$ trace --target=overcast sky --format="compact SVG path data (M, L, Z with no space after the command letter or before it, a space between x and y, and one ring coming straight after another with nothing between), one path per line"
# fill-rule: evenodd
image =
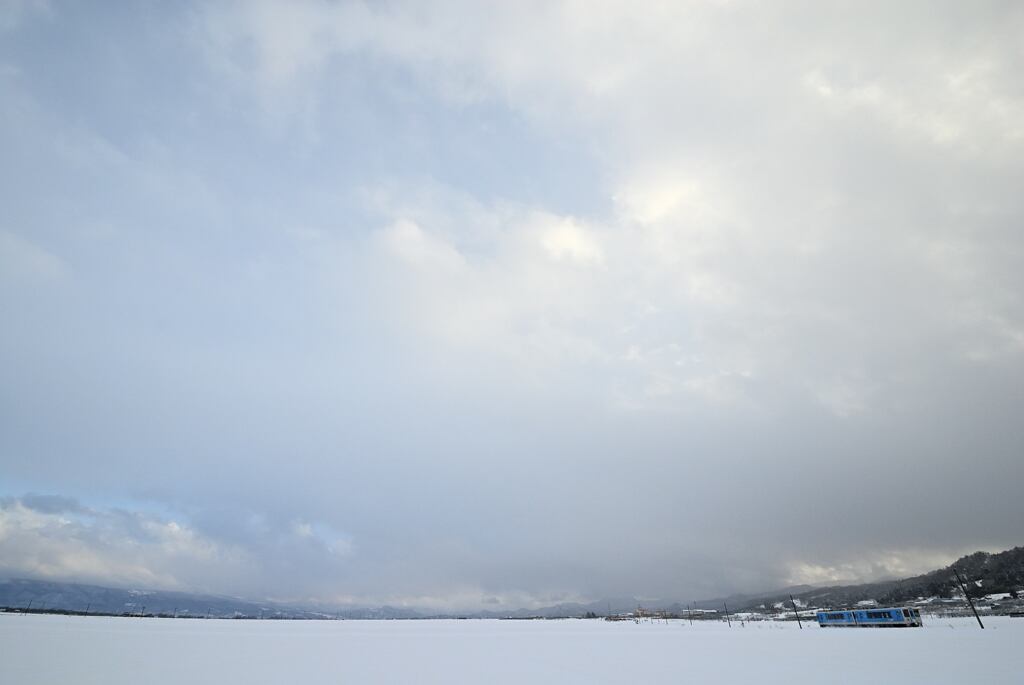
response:
M1024 6L1015 2L680 2L88 3L2 0L0 24L0 574L334 603L501 608L618 596L696 598L810 582L906 575L947 564L960 553L1023 544L1024 420Z

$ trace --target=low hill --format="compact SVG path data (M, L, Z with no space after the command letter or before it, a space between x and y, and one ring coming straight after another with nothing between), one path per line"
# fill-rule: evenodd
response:
M234 598L178 592L112 588L93 585L23 579L13 579L0 582L0 607L23 610L27 609L122 615L146 613L151 615L206 616L223 617L264 615L296 617L296 610L265 604L259 604Z
M881 604L901 604L923 597L961 597L962 593L957 586L954 568L966 579L971 597L999 593L1016 593L1024 591L1024 547L1016 547L1007 551L996 553L976 552L959 559L949 566L915 577L864 584L824 587L793 594L796 599L806 606L827 607L851 606L861 601L874 600ZM789 595L782 593L745 604L748 609L769 608L780 602L789 604Z
M0 580L0 609L119 615L159 615L185 617L314 619L318 618L375 619L415 618L421 615L411 610L386 606L367 608L324 609L296 607L270 602L256 602L232 597L180 592L114 588L94 585L24 579Z

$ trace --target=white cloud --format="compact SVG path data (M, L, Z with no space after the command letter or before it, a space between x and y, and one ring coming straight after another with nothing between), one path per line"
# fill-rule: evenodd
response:
M425 233L416 223L408 220L400 220L381 231L381 238L388 249L411 267L428 271L454 272L464 268L465 262L459 251L439 237Z
M838 172L814 172L831 153L856 157L855 148L830 153L800 139L856 137L866 121L881 126L881 145L906 145L909 164L932 146L955 146L983 165L1004 163L1007 145L1018 143L1020 102L998 42L971 54L968 46L946 54L939 35L950 26L936 16L933 35L920 28L915 14L893 18L916 45L901 42L895 27L869 52L838 20L789 8L767 17L756 7L680 4L640 13L616 4L579 11L571 5L546 6L534 12L499 11L496 18L457 4L423 12L399 5L388 9L321 5L275 8L274 21L263 21L265 10L237 7L230 11L263 56L247 74L276 83L282 79L316 88L331 56L361 51L404 65L447 97L454 81L482 96L504 102L555 134L575 128L586 132L609 166L607 194L616 208L598 242L581 218L553 216L542 207L524 208L528 215L553 218L538 238L546 256L609 267L601 277L554 276L535 263L512 236L492 237L490 261L473 263L452 244L414 223L395 223L385 235L406 261L446 269L451 279L437 299L457 303L448 317L433 307L432 319L457 338L492 341L481 329L515 337L520 350L574 338L608 360L636 341L596 340L571 329L595 315L606 329L615 320L631 319L641 300L690 319L688 344L705 357L713 375L681 376L678 368L661 368L644 382L645 387L710 389L740 369L741 377L789 377L840 416L868 409L869 395L830 379L862 372L862 361L841 350L829 368L775 368L809 344L848 346L834 336L833 323L864 330L886 326L852 287L839 292L819 287L828 272L873 270L870 251L848 250L861 222L878 222L879 249L892 251L903 273L883 272L894 283L907 274L926 273L929 279L948 280L884 235L896 217L875 217L864 209L887 199L890 187L869 181L858 191ZM782 34L788 20L809 39L786 48L766 50L776 39L769 30L739 30L734 22L739 15L757 15ZM903 224L894 230L926 237L934 230L929 224ZM487 220L529 232L531 223L491 217ZM679 344L679 335L670 333L648 345ZM536 337L538 320L555 336ZM977 252L971 268L983 268L986 256ZM883 388L887 380L875 377L868 385ZM973 191L962 186L954 191L966 199ZM929 212L927 203L906 211Z
M312 571L315 578L333 563L346 563L354 549L351 538L321 523L295 520L280 529L261 517L258 536L236 530L214 535L174 518L116 508L89 508L67 498L28 495L0 499L0 572L56 580L71 580L159 589L188 590L264 596L272 592L296 592L269 580L286 568L306 564L315 568L291 571L300 578Z
M600 265L604 260L603 252L598 242L587 230L571 219L562 219L551 225L547 225L540 228L540 242L547 254L556 261L565 260L585 265Z
M133 584L162 589L179 589L193 587L210 573L223 578L225 573L242 572L249 559L240 550L218 545L177 522L150 518L125 512L80 509L73 511L42 511L25 505L22 501L9 498L0 503L0 550L5 561L3 570L7 573L25 574L50 579L83 579L98 583Z
M792 585L800 584L825 585L844 583L880 581L911 577L925 573L947 566L951 560L979 550L972 547L958 550L942 550L909 548L873 550L863 555L859 559L837 565L826 565L803 562L793 562L790 567L790 575L785 582Z

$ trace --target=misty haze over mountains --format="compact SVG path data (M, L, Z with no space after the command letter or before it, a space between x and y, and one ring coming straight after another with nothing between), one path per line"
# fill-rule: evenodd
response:
M957 596L961 592L953 579L953 568L966 575L979 594L1024 592L1024 546L995 554L979 552L960 559L949 566L914 578L896 579L875 583L818 588L799 586L757 593L691 601L663 599L609 598L587 603L565 603L531 609L521 608L503 611L448 612L386 606L378 607L296 607L271 602L255 603L233 598L175 592L116 589L98 586L22 579L0 580L0 606L10 610L43 610L116 615L158 615L189 618L218 617L312 619L407 619L454 616L473 618L532 618L595 617L629 613L639 608L666 611L684 616L689 608L719 611L730 605L735 610L773 610L778 605L793 606L786 601L795 596L801 607L841 607L872 600L885 604L902 604L929 596L946 597Z

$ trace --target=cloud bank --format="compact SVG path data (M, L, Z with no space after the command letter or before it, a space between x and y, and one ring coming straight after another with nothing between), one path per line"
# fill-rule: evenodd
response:
M3 572L328 601L471 607L496 601L510 606L611 595L694 597L801 582L909 574L969 550L1018 545L1023 361L1022 254L1024 107L1020 8L1003 3L864 3L833 9L804 3L673 3L645 8L548 3L485 7L472 3L256 3L120 10L16 4L4 16L0 61L3 218L0 222L0 365Z

